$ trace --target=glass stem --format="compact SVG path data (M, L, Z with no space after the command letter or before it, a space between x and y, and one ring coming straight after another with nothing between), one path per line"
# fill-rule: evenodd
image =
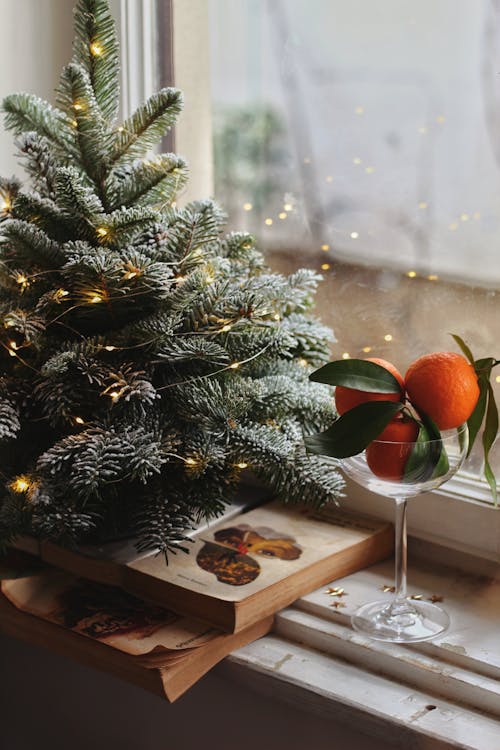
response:
M405 599L407 594L407 500L396 500L396 506L395 529L395 600Z

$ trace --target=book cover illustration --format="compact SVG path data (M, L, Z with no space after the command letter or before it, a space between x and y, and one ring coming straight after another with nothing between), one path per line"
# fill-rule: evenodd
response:
M188 554L176 554L166 567L162 557L150 556L128 564L129 568L196 593L202 593L221 600L239 602L287 578L319 561L366 540L382 528L383 524L373 520L340 512L336 508L317 512L311 509L284 507L282 503L274 502L212 526L197 535L188 549Z
M205 645L220 635L219 631L191 618L178 615L163 607L149 604L115 587L79 579L58 570L49 568L36 575L23 578L1 581L1 592L19 609L125 652L132 655L145 655L161 651L164 660L166 651L176 652L184 652Z
M214 532L212 540L204 541L203 546L197 553L196 560L199 567L208 572L213 573L219 582L234 586L243 586L255 580L261 572L261 567L256 557L276 558L286 560L295 560L300 557L302 550L294 538L269 527L259 527L255 528L246 524L235 526L226 527Z

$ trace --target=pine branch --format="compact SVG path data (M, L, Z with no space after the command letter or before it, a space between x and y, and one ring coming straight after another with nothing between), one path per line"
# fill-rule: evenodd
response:
M5 223L2 230L2 234L7 243L9 248L18 258L43 267L52 267L61 265L66 259L61 245L52 239L41 229L34 225L22 220L12 219Z
M16 438L19 432L21 427L19 410L18 407L9 401L2 399L0 401L0 441L12 440Z
M19 334L24 342L36 344L46 329L46 323L45 319L32 310L12 309L3 316L3 325L10 330L11 335Z
M51 198L41 197L39 193L33 192L20 192L17 195L13 204L12 217L18 219L34 223L54 239L61 241L66 241L71 234L73 229L65 214Z
M66 160L60 157L56 158L48 139L35 132L22 133L24 134L18 139L17 145L23 157L26 170L31 177L34 188L44 197L54 199L55 189L55 179L56 171Z
M174 200L187 181L187 170L185 160L172 154L163 154L151 160L142 160L116 168L109 176L107 182L107 191L109 203L113 209L125 205L151 206L161 211Z
M179 551L187 551L187 545L190 541L186 535L186 530L194 527L195 520L193 512L182 496L182 492L171 487L167 491L162 487L156 489L148 501L142 507L138 507L135 522L135 529L139 538L137 545L138 551L156 551L164 553L170 552L174 554Z
M47 102L34 95L25 93L18 93L8 96L3 100L2 109L6 114L5 123L6 128L13 131L17 135L22 135L28 131L35 131L38 135L46 138L56 148L58 153L75 158L78 154L74 129L71 124L71 119L58 109L53 107Z
M182 107L182 96L180 91L172 88L165 88L157 93L152 95L130 118L126 120L116 134L112 158L112 162L115 163L125 158L129 161L142 156L161 139L174 123Z
M119 52L114 20L109 10L108 3L104 0L79 0L75 10L75 36L73 46L73 59L87 71L99 107L105 120L112 121L116 116L118 111L119 97Z
M150 208L135 207L129 208L123 207L105 216L102 225L105 233L101 238L101 243L110 247L119 248L133 242L135 238L157 218L156 212ZM96 236L99 237L99 231L101 227L96 227Z
M104 209L100 200L92 187L88 185L80 173L72 167L57 169L54 176L54 187L57 204L69 215L73 228L73 238L84 238L92 242L96 242L96 227L105 222Z
M184 209L176 213L174 220L170 225L167 239L166 248L172 259L180 263L184 262L193 254L207 249L207 245L218 241L225 222L225 214L210 200L191 203Z
M70 62L63 71L62 80L68 91L72 104L74 119L74 128L82 166L87 174L100 190L108 168L111 136L96 99L88 72L82 66Z

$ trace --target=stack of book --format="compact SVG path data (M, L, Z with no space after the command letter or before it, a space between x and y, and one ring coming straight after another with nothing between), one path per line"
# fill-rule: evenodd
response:
M194 534L187 552L169 556L168 565L160 554L138 555L131 544L71 551L45 541L30 548L32 554L15 552L14 559L0 567L0 626L3 632L47 647L131 681L173 701L230 652L266 634L271 629L274 613L312 590L390 555L394 538L389 524L331 509L294 508L273 502L234 515L230 514Z

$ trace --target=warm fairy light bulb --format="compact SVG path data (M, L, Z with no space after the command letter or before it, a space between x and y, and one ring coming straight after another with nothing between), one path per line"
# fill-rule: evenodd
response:
M391 334L388 334L384 335L384 340L387 342L389 342L393 340L393 336Z
M427 277L429 281L437 281L438 279L438 275L434 274L431 274Z
M124 131L124 127L123 126L119 126L117 130L119 131L117 132L121 132L120 133Z
M226 324L221 328L221 332L227 332L232 329L231 328L232 326L230 324Z
M186 277L182 275L179 275L175 277L178 284L181 284L185 282L186 278Z
M278 214L279 218L279 219L283 220L287 218L287 213L283 211Z
M236 464L237 468L241 469L245 469L249 467L248 466L249 464L245 462L240 462Z
M293 210L293 208L292 204L288 203L286 203L283 205L284 211L289 212Z
M106 227L99 227L96 229L96 233L101 237L104 237L108 235L109 231Z
M240 363L238 362L234 362L228 367L231 369L238 369L240 367Z
M28 478L24 476L20 476L13 480L10 486L15 492L22 493L26 492L30 487L30 482Z
M333 181L333 177L332 175L328 175L326 178L326 182L329 183L331 183Z
M21 289L21 291L24 291L29 285L29 281L27 277L23 274L17 274L15 278L16 283L20 285Z
M362 163L362 159L359 157L354 157L353 160L352 160L355 165L360 165Z
M78 124L77 120L73 119L71 122L72 126L75 128L79 127L78 126Z
M210 284L214 282L215 278L212 274L209 274L205 277L206 283Z
M81 425L85 424L84 423L84 419L78 416L74 418L75 423Z
M281 320L281 317L279 313L277 313L273 316L274 320L279 321Z
M298 362L301 367L305 367L308 365L308 361L304 358L299 358Z
M357 106L354 111L355 111L356 114L360 115L364 114L364 107L361 106Z
M331 248L330 247L328 244L325 244L321 245L321 250L326 252L327 251Z
M55 294L54 292L54 297L56 301L58 301L69 295L69 291L61 288L61 289L56 290Z
M373 174L375 171L375 167L371 166L367 166L365 169L365 173L368 174Z
M266 218L264 223L268 226L270 226L274 223L273 222L272 218L268 218L270 217Z
M9 348L8 351L10 356L13 357L17 356L15 350L14 350L11 348Z
M342 359L350 359L350 354L348 352L344 352L342 355Z
M410 278L414 278L417 276L417 272L413 270L411 270L406 273L406 275Z
M119 392L115 391L113 391L109 393L110 398L114 401L114 402L118 400L120 395Z
M77 102L76 101L73 105L73 107L75 111L80 111L84 109L83 105L81 103Z
M184 460L187 465L194 466L197 464L196 460L192 458L188 458Z
M249 202L247 202L243 204L243 209L246 211L251 211L253 208L253 204Z
M461 221L465 222L468 221L470 217L469 216L467 213L462 213L460 217Z
M101 303L103 300L102 296L96 294L90 298L90 303L95 304Z
M354 231L350 233L350 237L353 239L357 239L359 237L359 233L355 231Z
M90 50L93 56L100 56L103 54L104 50L102 46L102 45L97 42L93 42L90 46Z
M126 280L130 280L138 276L139 275L139 271L135 270L136 271L128 271L124 273L123 279Z
M427 202L423 201L420 201L418 204L419 209L426 209L428 206Z
M0 204L0 210L4 212L4 213L8 213L11 209L12 208L12 204L10 199L8 196L4 196Z
M10 349L16 350L18 349L18 345L17 342L13 341L11 341L10 340L9 345L12 348Z
M321 269L324 270L329 270L330 268L330 264L328 263L324 263L321 265Z
M107 345L104 347L106 351L110 352L116 350L116 347L112 345Z
M364 353L368 353L372 351L372 347L368 346L364 346L362 350Z

